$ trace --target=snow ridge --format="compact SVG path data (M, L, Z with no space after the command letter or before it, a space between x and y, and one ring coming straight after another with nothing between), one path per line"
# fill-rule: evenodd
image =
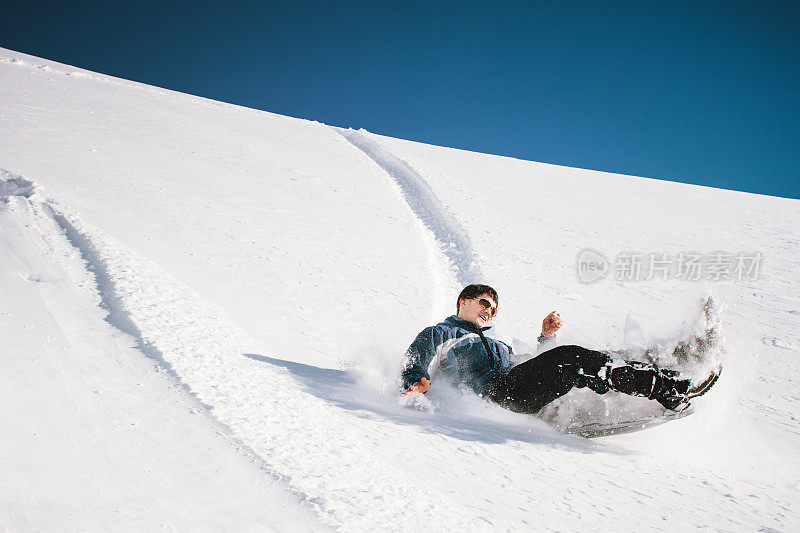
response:
M98 82L128 90L135 90L158 97L170 97L183 100L188 98L185 94L160 87L123 79L51 61L44 63L36 63L44 60L31 56L27 59L0 55L0 64L7 64L36 71L40 71L75 79L93 82ZM192 96L191 100L194 104L213 107L221 107L247 113L266 113L263 111L196 96ZM14 52L0 48L0 53Z
M43 207L61 229L69 243L79 252L86 265L88 270L94 274L101 301L100 306L108 312L106 322L134 338L136 344L136 348L148 357L155 360L162 368L170 373L177 382L181 382L180 377L154 344L145 340L141 331L134 322L129 313L125 310L123 302L119 299L113 276L109 272L107 264L101 259L86 236L77 230L65 216L56 211L50 203L44 203ZM190 388L182 384L186 391L190 392Z
M369 137L369 131L338 128L332 128L370 158L397 182L407 203L418 218L432 231L442 250L455 267L457 279L460 285L483 282L484 278L478 263L477 257L468 235L455 218L451 216L423 177L406 162L391 153Z
M265 350L191 290L170 277L160 266L86 223L79 216L52 199L45 199L34 183L6 172L0 179L0 186L26 205L44 219L54 220L95 276L101 306L110 313L106 321L132 336L142 353L160 362L237 440L245 453L255 455L272 478L284 481L299 498L316 510L327 525L372 529L387 524L400 524L408 516L440 516L445 527L462 529L470 523L464 517L447 515L454 504L447 496L416 485L406 472L371 455L369 442L364 442L352 428L361 423L370 426L374 423L343 418L336 407L302 389L290 372L264 355ZM336 467L330 467L331 458L335 458ZM352 431L341 431L345 425ZM365 516L365 509L374 510Z

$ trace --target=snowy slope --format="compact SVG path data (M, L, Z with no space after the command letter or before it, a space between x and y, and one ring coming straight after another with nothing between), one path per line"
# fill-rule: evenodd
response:
M259 528L268 523L277 528L318 529L318 521L264 469L259 459L236 443L203 409L135 349L132 339L104 321L94 280L51 216L31 206L27 198L16 196L0 206L0 274L3 357L0 379L1 469L0 524L13 530L45 530L114 529L121 524L154 530L173 520L188 529Z
M11 529L128 527L310 529L322 527L399 530L416 521L435 528L579 530L797 528L800 475L797 447L799 321L797 251L800 211L795 201L566 168L418 144L251 110L121 80L0 49L0 182L3 264L2 337L6 341L0 376L4 402L1 469L14 475L0 477L0 525ZM502 299L496 334L533 344L542 316L558 308L567 322L559 341L616 349L623 345L628 313L653 337L673 336L695 317L699 299L710 289L722 304L727 352L724 377L691 417L640 433L591 441L560 434L539 420L511 413L442 387L432 395L434 410L419 411L398 406L395 388L404 350L419 329L451 313L460 284L480 278L497 287ZM762 252L765 264L760 279L706 284L672 281L577 283L574 261L584 247L606 252ZM65 490L78 464L85 490ZM580 390L567 400L596 401Z

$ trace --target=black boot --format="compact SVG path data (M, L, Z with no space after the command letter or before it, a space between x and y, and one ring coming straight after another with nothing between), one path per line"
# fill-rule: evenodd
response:
M675 372L669 371L660 371L660 379L649 397L657 401L668 410L681 411L688 407L689 404L687 395L691 383L689 379L677 379Z
M715 384L721 373L722 367L718 366L702 382L692 386L689 379L678 379L668 376L676 376L677 373L670 371L660 371L662 374L667 373L668 375L662 383L660 390L654 390L653 394L650 398L655 399L667 409L675 411L682 411L689 406L689 401L704 394Z
M606 381L611 389L631 395L646 397L657 401L666 408L672 410L681 410L688 405L687 396L690 386L690 379L679 379L677 372L658 369L651 365L634 361L621 364L612 362L607 366Z

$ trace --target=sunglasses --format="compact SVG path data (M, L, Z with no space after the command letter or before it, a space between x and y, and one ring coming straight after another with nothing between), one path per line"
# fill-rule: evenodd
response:
M484 298L473 298L473 300L477 300L480 305L485 309L489 309L492 317L494 317L497 313L497 307L492 304L492 302Z

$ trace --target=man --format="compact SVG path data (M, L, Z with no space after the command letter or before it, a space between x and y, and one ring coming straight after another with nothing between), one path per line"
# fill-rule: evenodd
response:
M457 314L436 325L424 329L417 337L407 351L407 363L402 375L404 394L411 392L426 393L430 386L431 375L445 375L456 383L466 385L476 392L513 411L533 414L574 387L588 387L599 394L612 390L656 400L668 409L679 411L687 407L689 399L705 392L714 382L716 374L692 389L689 379L679 379L676 373L639 362L614 360L608 354L573 345L554 347L529 360L515 366L511 361L512 348L500 341L483 335L497 312L499 299L496 291L489 286L475 284L464 287L457 299ZM540 349L555 346L555 334L562 324L560 316L554 311L544 319L539 340Z

